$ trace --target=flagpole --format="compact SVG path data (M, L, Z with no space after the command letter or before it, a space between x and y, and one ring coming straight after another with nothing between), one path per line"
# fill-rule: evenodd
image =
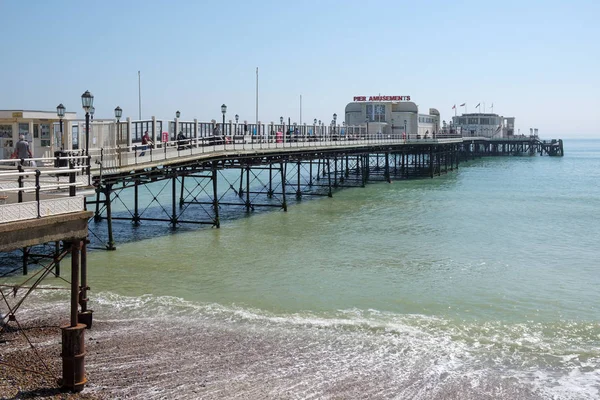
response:
M299 124L302 125L302 95L300 95L300 111Z
M139 120L141 120L141 72L142 71L138 70L138 89L139 107Z
M259 76L258 67L256 67L256 123L258 126L258 108L259 90Z
M483 102L484 108L484 113L486 113L486 107L485 102Z

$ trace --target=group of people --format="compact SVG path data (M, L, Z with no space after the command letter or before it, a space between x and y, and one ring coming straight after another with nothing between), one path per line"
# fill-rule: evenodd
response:
M139 157L145 156L145 152L148 147L148 146L152 146L154 144L152 140L149 135L148 131L145 131L144 135L142 136L141 145L141 151L139 155ZM183 132L180 131L176 138L178 147L180 150L185 148L187 144L187 139Z

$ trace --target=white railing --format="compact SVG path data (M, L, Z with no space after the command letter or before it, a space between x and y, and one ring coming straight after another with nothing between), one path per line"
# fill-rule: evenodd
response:
M0 223L3 223L37 218L54 215L84 211L84 196L76 196L74 197L64 197L49 199L43 199L39 201L28 201L20 203L0 204Z
M16 170L4 169L0 170L0 223L29 219L39 218L47 216L75 212L84 210L84 203L83 196L76 196L76 188L89 186L89 175L81 175L88 168L84 166L77 168L41 168L25 167L18 165Z
M148 145L140 144L118 148L90 149L90 155L93 175L97 175L100 164L105 173L121 168L143 164L160 162L185 157L193 157L200 158L204 155L209 156L221 153L276 152L286 149L291 151L318 148L322 149L339 147L350 148L356 148L382 144L380 145L439 143L457 143L463 141L460 137L448 135L440 135L434 138L430 136L423 138L416 135L388 134L343 134L330 133L326 135L287 135L280 134L219 136L191 138Z

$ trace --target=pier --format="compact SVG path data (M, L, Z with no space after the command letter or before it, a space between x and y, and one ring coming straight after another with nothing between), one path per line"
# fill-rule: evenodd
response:
M141 226L148 223L168 225L172 230L186 224L220 227L222 212L248 214L262 207L286 211L290 196L298 201L313 196L332 197L340 188L363 187L370 183L434 177L458 169L461 162L487 156L543 155L560 156L564 155L562 140L541 141L536 137L494 139L440 134L429 138L395 134L371 134L366 127L345 127L343 135L334 126L310 131L304 126L285 135L285 126L252 126L249 135L229 123L229 128L212 123L191 122L191 134L184 139L173 139L168 135L158 135L158 124L154 121L99 123L97 143L104 143L103 147L63 151L52 157L40 157L29 160L0 160L0 252L22 251L21 265L16 267L26 276L31 260L42 265L42 271L27 289L22 285L1 288L4 300L3 322L17 321L16 312L29 293L48 275L60 276L60 262L65 256L71 255L70 306L70 324L62 328L63 388L80 391L85 383L84 353L84 330L92 326L92 313L87 306L87 253L91 242L106 250L116 250L119 240L113 228L115 222ZM139 125L162 139L147 147L133 141L131 126ZM51 243L46 254L34 254L31 247ZM23 293L15 302L8 302L4 290ZM116 202L126 209L122 212L112 211ZM214 135L220 129L226 135Z

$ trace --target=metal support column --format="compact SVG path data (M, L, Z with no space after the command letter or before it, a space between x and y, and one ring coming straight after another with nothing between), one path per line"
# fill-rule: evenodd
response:
M273 178L272 173L272 169L273 165L272 161L269 161L269 188L267 193L267 197L270 198L272 198L274 193L273 194L272 182Z
M172 205L171 228L176 230L177 226L177 202L176 200L177 190L176 186L177 182L177 172L176 168L173 168L171 172L172 172Z
M246 199L245 204L247 214L251 209L250 196L250 166L249 162L246 166Z
M139 213L139 178L135 178L134 189L134 207L133 222L135 226L139 225L140 218Z
M180 208L183 207L184 203L184 181L185 175L182 174L181 176L181 180L180 195L179 204Z
M386 152L385 155L385 166L384 175L386 182L391 183L390 171L389 164L389 152Z
M217 228L220 228L219 210L218 193L217 172L217 168L218 162L213 160L212 165L212 172L213 194L213 207L215 214L214 226Z
M56 241L55 244L54 258L55 272L55 276L60 276L60 262L59 258L60 252L60 241Z
M87 284L87 240L83 240L81 243L81 282L79 294L79 303L81 310L78 314L78 322L85 324L88 329L92 327L92 315L93 311L87 309L87 304L88 300L87 295L87 291L90 289Z
M284 161L280 162L280 170L282 189L282 209L287 212L286 191L286 170L285 172L286 167Z
M328 156L327 161L327 165L328 189L328 197L332 197L332 193L331 176L330 159Z
M112 190L112 184L105 185L105 199L107 219L108 240L107 247L106 245L107 250L116 250L116 247L114 245L114 241L112 225L112 214L111 199L110 195Z
M296 199L300 200L302 196L301 189L301 161L302 160L298 159L297 164L297 184L296 195Z

